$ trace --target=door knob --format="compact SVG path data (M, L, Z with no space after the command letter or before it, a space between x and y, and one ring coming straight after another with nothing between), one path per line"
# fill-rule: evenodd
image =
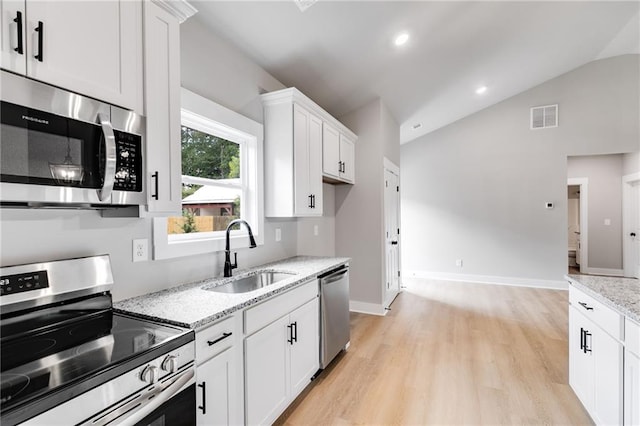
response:
M631 232L630 235L631 237L635 237L636 235L636 233L635 232Z

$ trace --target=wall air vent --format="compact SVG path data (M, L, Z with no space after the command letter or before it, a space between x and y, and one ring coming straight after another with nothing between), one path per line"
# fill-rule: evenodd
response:
M294 1L300 10L303 12L314 4L315 4L317 0L294 0Z
M558 126L558 104L553 105L549 105L536 107L531 108L530 119L530 129L538 129L556 127Z

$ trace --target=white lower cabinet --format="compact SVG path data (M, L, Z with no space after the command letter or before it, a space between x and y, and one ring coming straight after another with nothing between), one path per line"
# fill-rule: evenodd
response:
M596 424L622 424L623 420L623 345L619 338L622 317L609 308L584 297L580 297L581 302L574 298L569 309L569 382L574 391ZM597 320L601 318L613 318L612 323L607 324L607 332ZM613 331L616 337L611 336L608 331ZM572 297L576 293L572 287Z
M319 303L317 295L317 282L315 281L306 285L315 285L315 293L312 299L288 313L269 323L245 339L245 400L246 422L251 425L272 423L310 382L319 367ZM263 310L262 314L267 319L276 309L282 309L282 305L273 304L273 309ZM299 296L310 293L297 288Z
M201 426L234 425L242 424L244 420L243 414L242 383L242 346L241 315L234 315L229 318L196 332L196 416L197 424Z

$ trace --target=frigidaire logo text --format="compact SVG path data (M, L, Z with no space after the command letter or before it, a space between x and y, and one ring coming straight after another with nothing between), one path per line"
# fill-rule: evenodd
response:
M22 114L22 119L38 123L43 124L49 124L49 121L47 120L37 118L29 116L23 115Z

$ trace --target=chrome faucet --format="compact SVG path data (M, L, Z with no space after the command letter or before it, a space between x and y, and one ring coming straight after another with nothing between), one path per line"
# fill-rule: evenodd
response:
M237 268L237 252L234 253L234 262L232 265L230 257L231 253L230 248L230 231L233 226L237 224L244 224L248 231L250 243L250 248L256 248L256 243L250 226L245 220L239 219L235 219L229 223L226 229L225 257L224 272L224 277L231 277L233 269Z

